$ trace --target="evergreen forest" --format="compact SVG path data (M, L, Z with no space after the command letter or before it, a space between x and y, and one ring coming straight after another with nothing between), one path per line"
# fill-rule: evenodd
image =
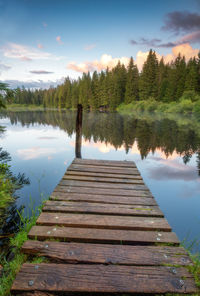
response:
M133 104L139 101L153 101L167 103L178 102L184 94L188 94L192 102L196 101L200 101L200 51L197 57L191 58L187 63L185 57L179 54L175 60L170 63L165 63L163 58L158 61L155 51L150 50L140 73L132 57L127 68L119 62L114 68L105 71L89 73L83 73L82 77L74 80L67 77L63 84L47 89L38 89L32 90L23 88L17 88L12 103L21 104L43 105L44 107L67 108L76 108L78 103L82 104L84 109L96 110L99 109L114 110L122 104Z

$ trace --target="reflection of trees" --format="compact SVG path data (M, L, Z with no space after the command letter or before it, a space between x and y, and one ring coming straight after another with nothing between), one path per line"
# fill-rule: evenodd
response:
M199 123L190 122L192 126L183 120L182 122L166 118L161 120L141 117L142 118L137 118L132 115L121 115L117 113L94 113L90 112L83 115L83 128L82 133L85 140L90 140L92 137L95 142L99 141L112 144L117 149L123 145L124 145L127 153L136 140L142 158L145 158L149 152L153 152L157 149L160 149L167 157L175 151L183 157L183 160L186 164L194 153L198 153L197 155L198 167L200 167L199 153L200 149L200 142ZM68 111L59 112L55 111L39 111L35 112L9 112L3 116L9 116L12 124L19 122L23 125L29 126L35 123L46 125L51 125L55 127L59 127L67 132L71 136L75 131L76 112Z

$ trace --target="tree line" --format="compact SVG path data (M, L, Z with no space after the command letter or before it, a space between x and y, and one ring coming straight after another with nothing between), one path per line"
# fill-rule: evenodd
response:
M119 62L113 69L108 69L99 73L95 71L92 73L83 73L82 77L74 80L67 77L63 84L43 90L42 89L30 90L23 87L16 90L13 102L20 104L29 104L42 105L45 107L68 108L76 108L77 104L82 104L84 109L95 110L101 108L115 110L121 103L128 104L141 100L149 100L153 99L157 101L169 103L178 101L186 91L193 91L193 93L200 94L200 51L197 57L193 57L187 63L184 56L180 54L170 63L165 63L163 58L158 61L155 51L150 50L140 73L132 57L130 59L129 65L126 67Z

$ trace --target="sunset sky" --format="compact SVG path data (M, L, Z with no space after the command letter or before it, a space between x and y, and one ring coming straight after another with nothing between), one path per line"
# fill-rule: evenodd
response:
M119 59L126 65L132 55L140 70L150 48L156 51L159 59L163 54L166 62L170 61L176 57L179 51L188 58L197 55L200 48L200 0L160 0L156 1L142 0L138 1L130 0L75 0L0 0L0 81L6 81L13 87L24 85L28 87L47 87L61 82L65 76L76 78L86 71L102 70L108 67L112 68Z

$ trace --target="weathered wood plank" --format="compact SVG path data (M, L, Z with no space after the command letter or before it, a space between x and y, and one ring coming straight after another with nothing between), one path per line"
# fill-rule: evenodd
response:
M149 189L145 186L147 185L129 184L108 183L94 182L80 181L63 179L59 182L60 186L71 186L76 187L76 186L80 187L99 188L117 189L130 190L138 190L149 191Z
M119 205L113 205L105 203L106 204L79 202L54 201L50 200L45 203L43 210L45 212L56 212L75 213L79 213L102 214L131 216L141 216L146 217L144 216L155 217L162 217L164 216L159 207L155 206L151 207L152 206L143 206L137 205L139 206Z
M140 174L139 175L139 171L138 174L131 175L121 174L111 174L106 171L104 173L94 172L77 171L73 171L67 170L66 174L64 176L68 175L83 176L100 177L106 178L119 179L125 179L138 180L142 180L142 178Z
M35 290L49 292L84 292L125 293L167 293L174 292L183 293L198 292L191 274L184 267L177 268L176 274L173 273L170 267L156 267L152 266L148 267L129 266L112 265L74 264L43 264L24 264L17 275L12 287L11 291L15 293L19 291L30 291Z
M144 183L142 179L138 180L139 179L133 179L111 178L100 177L86 176L72 175L66 174L63 176L63 180L69 180L93 182L114 183L118 184L122 183L123 184L140 184L144 185Z
M45 225L47 226L56 225L72 227L87 228L106 229L110 229L133 230L146 230L151 231L155 230L166 231L171 231L171 228L168 223L166 219L162 218L142 217L113 216L109 215L79 214L55 213L42 212L37 220L37 225Z
M104 166L113 166L120 167L131 168L135 168L136 166L134 162L132 161L125 161L107 160L103 160L89 159L85 159L75 158L72 163L75 164L82 164L87 166L87 165Z
M55 188L54 192L58 192L75 193L82 193L91 194L95 193L97 196L98 194L102 195L123 196L130 196L128 197L135 196L148 197L152 197L152 195L149 190L144 191L138 190L130 190L107 188L93 188L87 187L69 186L63 186L59 185Z
M126 196L121 196L103 195L74 193L54 192L53 192L50 197L51 200L70 201L84 202L97 203L121 204L134 205L157 206L157 204L154 198L150 197L146 197L130 196L132 197Z
M138 175L139 173L137 169L122 168L110 167L90 166L86 166L73 164L69 166L68 170L73 171L91 172L107 173L112 174L119 174L134 175Z
M31 255L44 256L56 262L65 263L84 263L129 265L156 266L166 264L185 266L192 265L192 262L186 252L182 247L160 246L136 246L120 245L98 244L70 243L47 241L43 242L30 240L31 241L26 241L22 247L22 251L27 254Z
M62 227L57 226L53 226L33 226L28 235L30 239L46 240L51 238L58 239L62 241L75 242L98 243L131 244L151 244L168 243L177 245L180 242L174 232L141 231L123 230L99 229L97 230L93 228L84 228Z

